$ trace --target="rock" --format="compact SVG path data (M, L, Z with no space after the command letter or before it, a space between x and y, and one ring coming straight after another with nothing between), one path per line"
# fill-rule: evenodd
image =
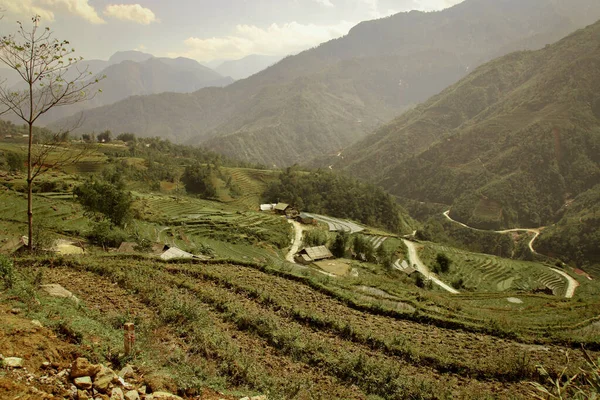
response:
M93 384L94 389L95 389L102 393L107 393L111 384L116 381L117 381L118 377L112 370L104 366L101 366L101 370L96 374Z
M239 400L250 400L250 398L248 397L244 397Z
M124 398L126 400L140 400L140 397L137 391L133 390L132 390L125 393Z
M260 396L255 396L250 398L250 400L267 400L267 396L265 395L258 395Z
M52 364L50 362L46 361L47 362L43 362L41 367L44 369L48 369L51 368Z
M87 392L83 390L78 390L77 395L77 399L80 400L90 400L90 398Z
M147 387L144 385L140 387L137 390L140 395L145 395L147 391Z
M118 374L120 377L125 379L134 377L135 373L133 369L130 365L126 365Z
M152 399L155 400L184 400L184 399L176 395L166 392L156 392L152 393Z
M75 378L74 382L76 387L80 389L87 390L88 390L92 388L92 379L88 376L83 376L85 377L81 377Z
M9 368L23 368L24 362L25 361L21 358L15 357L4 357L2 361L2 365Z
M60 285L58 284L50 284L46 285L42 285L41 288L43 290L48 294L53 297L65 298L73 300L75 303L79 303L79 299L70 292Z
M42 323L38 320L33 320L32 319L31 324L37 327L41 328L43 327Z
M130 390L133 389L133 386L125 381L122 377L118 376L117 378L117 382L120 386L126 390Z
M119 388L118 387L112 389L110 400L124 400L124 396L123 391Z
M90 377L94 377L101 370L101 366L92 364L85 358L78 358L72 363L71 370L71 378L86 377L84 376Z
M12 308L10 311L11 313L16 315L17 314L21 313L22 311L22 309L18 308Z

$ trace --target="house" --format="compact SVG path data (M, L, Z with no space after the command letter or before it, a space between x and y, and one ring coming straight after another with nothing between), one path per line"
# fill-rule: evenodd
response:
M303 224L310 225L315 225L317 224L317 220L311 216L305 213L300 213L297 219L297 220Z
M259 208L260 211L273 211L276 205L277 204L261 204Z
M286 209L287 211L290 207L290 205L285 203L277 203L273 209L276 213L284 215L286 214Z
M299 263L308 264L312 263L316 261L327 259L334 258L333 254L324 246L318 246L306 248L302 250L296 254L296 259Z

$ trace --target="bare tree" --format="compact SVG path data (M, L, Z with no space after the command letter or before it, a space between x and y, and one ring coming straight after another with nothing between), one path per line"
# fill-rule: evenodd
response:
M45 171L78 161L85 152L67 148L68 132L53 134L44 140L38 136L34 142L34 125L39 117L56 107L74 104L92 98L96 92L92 92L90 87L98 82L100 78L92 78L87 68L79 70L76 64L83 58L73 56L74 51L66 40L61 41L53 37L50 28L39 28L40 16L34 16L31 29L26 28L19 21L17 33L2 37L0 44L0 61L17 72L25 84L23 89L13 89L0 84L0 114L13 113L28 125L27 179L28 195L28 249L33 251L33 223L32 190L35 179Z

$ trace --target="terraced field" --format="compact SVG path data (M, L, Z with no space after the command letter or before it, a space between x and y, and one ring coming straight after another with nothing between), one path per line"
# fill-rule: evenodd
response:
M235 244L244 244L255 245L261 243L275 245L281 248L286 247L289 243L290 228L284 218L268 213L249 211L242 212L228 206L217 207L219 203L190 198L179 198L172 196L138 194L141 212L145 220L156 224L162 227L170 227L160 233L159 240L187 248L194 247L194 243L208 239L212 239Z
M366 230L363 226L351 221L332 217L309 213L305 213L306 215L315 219L328 225L330 231L343 231L347 232L351 234L360 232Z
M445 274L444 279L450 282L459 279L463 280L464 287L468 290L488 292L495 292L549 290L556 296L564 296L566 291L567 283L565 279L545 265L540 263L520 261L481 254L467 252L453 248L428 243L425 250L421 253L423 260L433 265L435 254L444 252L453 262L449 273Z
M89 290L89 282L113 287L117 285L155 313L155 320L167 329L177 329L179 343L175 353L184 352L170 368L195 362L197 378L227 385L229 389L244 388L267 394L272 399L313 398L376 399L531 398L527 380L535 379L534 365L538 363L550 366L562 365L564 347L548 344L543 347L478 333L440 327L434 322L427 324L412 321L413 312L382 313L374 308L361 308L343 297L299 277L254 266L218 262L197 264L156 262L114 257L105 257L85 263L73 262L59 271L45 269L44 276L56 279L86 302L93 302L93 294ZM97 276L78 284L77 275L90 272ZM583 361L578 354L573 354L571 368L576 368ZM164 329L153 325L151 329Z
M367 240L372 244L375 249L379 248L388 238L389 237L379 236L367 236Z
M278 172L269 170L261 170L241 168L224 168L224 171L230 175L234 184L238 186L241 190L242 195L230 201L229 203L238 207L250 210L257 210L261 200L261 196L269 182L276 179Z

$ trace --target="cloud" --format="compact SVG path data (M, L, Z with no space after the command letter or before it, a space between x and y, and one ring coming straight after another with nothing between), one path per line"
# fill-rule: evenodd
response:
M105 7L104 14L111 17L122 20L135 22L143 25L147 25L158 21L153 11L138 4L110 4Z
M345 35L354 24L343 20L338 24L325 26L310 24L301 24L297 22L292 22L284 24L272 24L265 29L252 25L237 25L234 34L222 37L204 38L191 37L183 41L187 49L182 53L168 53L170 57L182 56L195 59L199 61L209 61L215 59L237 59L251 54L280 55L292 54L306 49L335 38Z
M326 7L335 7L333 3L329 0L312 0L319 4Z
M96 11L88 2L88 0L0 0L0 7L4 8L7 12L27 16L39 15L44 20L53 21L55 18L55 12L60 11L65 11L69 13L80 17L94 24L102 24L106 22L98 15Z

